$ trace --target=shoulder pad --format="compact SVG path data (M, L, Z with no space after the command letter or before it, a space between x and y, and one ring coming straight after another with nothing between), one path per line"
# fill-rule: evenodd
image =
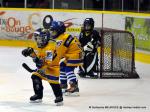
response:
M65 48L66 47L70 47L69 46L74 39L71 35L69 35L64 43Z

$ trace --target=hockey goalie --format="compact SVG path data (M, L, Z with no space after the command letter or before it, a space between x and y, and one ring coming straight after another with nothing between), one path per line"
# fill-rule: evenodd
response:
M79 37L79 42L80 40L81 45L83 48L84 55L83 62L84 63L82 67L81 65L79 68L79 76L83 77L90 76L92 78L98 78L97 70L98 64L98 53L97 49L100 44L100 38L99 33L95 30L94 29L94 22L93 18L86 18L84 21L82 30Z

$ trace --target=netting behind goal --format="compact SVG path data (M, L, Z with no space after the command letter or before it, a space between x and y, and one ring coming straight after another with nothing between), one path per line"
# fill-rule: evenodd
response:
M102 38L100 57L100 78L139 78L139 77L135 70L135 62L134 55L135 51L134 45L135 47L134 39L134 35L133 37L132 33L126 31L112 30L101 30L101 34Z

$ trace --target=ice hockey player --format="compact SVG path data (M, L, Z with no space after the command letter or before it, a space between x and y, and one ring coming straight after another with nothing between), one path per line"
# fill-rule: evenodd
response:
M82 61L83 57L82 56L82 51L80 43L78 39L69 34L65 33L66 32L66 28L63 22L59 21L53 21L50 27L51 36L56 42L56 49L57 55L56 59L59 56L60 59L64 58L66 60L62 62L61 61L60 68L60 78L61 88L66 91L62 91L65 92L65 95L74 96L74 95L77 96L79 95L79 91L78 82L77 78L74 72L75 67L80 66L83 64Z
M53 58L55 58L55 51L54 51L55 46L52 46L49 42L50 37L50 33L41 28L34 32L34 38L36 42L35 45L33 45L27 48L22 51L23 56L27 57L28 56L32 58L36 65L37 68L34 73L33 71L32 73L31 80L32 78L34 93L35 93L34 95L30 97L30 101L33 102L41 102L43 97L43 89L42 80L44 80L48 81L48 82L52 88L53 91L56 98L54 101L55 102L57 106L63 105L63 98L61 89L59 81L60 69L59 64L59 60L53 62Z
M81 31L79 36L79 40L81 44L81 45L83 48L84 55L83 62L83 66L80 66L79 69L79 76L83 77L90 76L92 78L98 78L98 76L96 72L98 65L98 53L97 49L100 44L100 38L99 33L95 30L94 29L94 22L93 18L86 18L84 21L82 30Z

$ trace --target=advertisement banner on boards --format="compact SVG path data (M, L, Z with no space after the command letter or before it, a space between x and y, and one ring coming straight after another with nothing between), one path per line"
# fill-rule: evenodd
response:
M17 40L25 40L32 39L32 35L35 30L41 27L43 27L42 24L43 19L46 15L50 15L57 21L63 21L67 27L67 32L75 36L78 36L81 30L82 25L85 18L89 18L91 17L94 19L95 23L95 27L100 27L101 25L101 14L92 13L68 12L61 12L55 11L57 12L52 11L50 12L46 11L42 11L22 10L2 10L4 11L0 11L0 39Z
M150 52L150 18L144 18L130 17L126 17L126 22L125 29L133 33L135 37L135 43L137 48L142 49L149 50Z

